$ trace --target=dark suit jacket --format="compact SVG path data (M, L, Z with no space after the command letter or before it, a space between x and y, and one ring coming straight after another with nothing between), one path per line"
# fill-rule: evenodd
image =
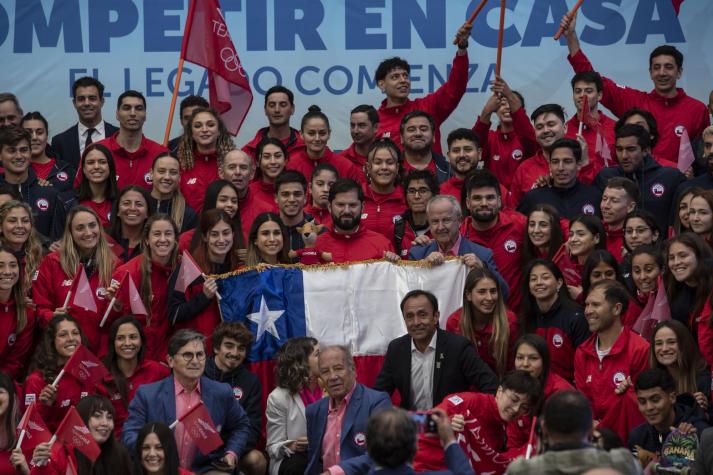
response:
M469 463L467 458L457 443L452 443L445 451L445 458L446 464L449 469L448 471L434 471L420 472L420 475L473 475L474 472ZM372 469L368 475L417 475L411 466L404 464L396 468L383 468L378 470Z
M209 413L214 424L219 430L224 443L223 447L206 456L198 451L190 469L196 473L202 473L212 468L211 461L221 458L228 450L240 456L244 451L251 432L250 420L234 396L232 388L226 383L219 383L204 376L200 378L201 398ZM160 381L140 386L129 406L129 415L123 426L122 442L135 457L136 439L141 428L148 422L159 421L171 425L176 419L176 411L174 377L172 374Z
M713 471L713 427L705 430L702 434L699 434L700 440L698 449L692 469L692 475L710 475Z
M480 358L467 338L439 329L437 335L432 394L434 406L438 404L449 394L466 391L473 385L481 392L495 393L498 383L497 378L490 368ZM391 394L398 389L401 399L400 407L407 409L414 409L414 403L411 391L411 337L407 334L390 342L381 371L375 384L374 388Z
M490 271L494 273L502 290L504 300L508 300L509 288L506 282L500 274L493 257L493 253L490 249L475 243L462 236L461 243L457 255L462 256L472 253L484 263ZM410 260L419 260L424 259L433 252L438 251L438 243L433 239L428 245L411 247L409 257Z
M79 170L80 154L80 147L78 135L78 125L74 124L73 126L61 133L54 136L51 141L52 148L57 155L59 159L71 165L75 170ZM118 131L117 127L105 121L105 137L108 137Z
M369 459L366 453L365 437L369 416L380 409L391 408L391 402L387 394L370 389L357 383L344 415L340 441L340 456L342 461L339 465L348 473L364 473L368 470ZM326 397L306 407L306 413L308 444L308 465L304 474L313 475L318 475L328 468L321 465L322 443L326 428L330 397ZM354 468L358 465L359 469Z

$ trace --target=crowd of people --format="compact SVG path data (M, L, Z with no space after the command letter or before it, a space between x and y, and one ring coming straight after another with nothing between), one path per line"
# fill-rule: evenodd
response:
M78 79L71 90L79 121L50 140L49 125L41 112L23 113L20 100L10 92L0 95L0 474L65 474L71 465L80 474L138 473L142 474L241 473L248 475L400 473L441 469L456 473L579 473L600 468L627 475L667 463L666 443L695 435L700 439L678 463L693 464L694 473L713 473L712 391L713 191L713 92L707 107L676 85L683 72L683 56L674 46L659 46L650 54L651 93L620 86L596 71L580 47L572 15L561 20L573 70L571 85L576 115L567 120L562 104L542 104L526 115L526 91L516 92L499 76L475 123L445 132L447 148L441 151L441 126L466 93L469 25L457 30L457 52L447 81L433 93L418 99L410 96L409 63L399 57L382 61L374 81L386 97L379 107L359 104L350 113L351 146L338 153L329 148L330 118L313 105L293 129L294 93L282 85L269 88L263 100L268 124L240 149L204 97L188 96L179 104L183 133L164 146L145 137L146 99L137 91L127 90L116 99L117 128L103 119L104 86L92 76ZM407 334L390 342L373 388L360 384L350 348L306 337L288 339L275 358L275 388L265 388L245 361L255 337L243 323L221 322L217 276L241 268L359 262L372 259L419 260L435 267L458 255L468 268L459 311L441 317L437 298L427 289L409 291L400 303ZM26 448L18 439L20 417L33 404L52 433L73 406L102 451L96 460L57 441ZM202 403L224 442L218 450L204 454L180 420ZM109 373L98 385L59 372L81 345L102 359ZM68 295L83 271L96 310L72 304ZM203 274L179 291L183 251L188 251ZM682 133L689 135L696 158L689 167L678 167Z

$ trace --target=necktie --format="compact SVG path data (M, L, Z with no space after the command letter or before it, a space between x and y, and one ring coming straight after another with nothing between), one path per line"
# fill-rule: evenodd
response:
M86 139L85 144L85 148L87 147L93 142L92 137L93 133L97 130L94 128L89 128L87 131Z

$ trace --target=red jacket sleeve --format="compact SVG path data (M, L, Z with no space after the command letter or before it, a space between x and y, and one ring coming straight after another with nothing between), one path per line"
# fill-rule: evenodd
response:
M4 355L4 360L0 366L0 370L8 374L13 378L17 378L25 367L33 347L33 340L36 322L35 312L31 309L27 307L27 321L25 326L21 332L17 334L15 344L11 347L11 351Z
M62 305L63 302L59 303L56 302L53 281L63 278L63 275L56 275L50 254L42 260L38 270L37 278L34 282L32 292L33 300L36 305L37 319L39 325L43 328L45 328L50 319L54 316L54 310Z
M436 124L442 123L455 110L466 90L468 78L469 61L467 53L463 55L456 55L453 61L453 65L447 81L434 92L418 100L417 100L419 108L428 112L432 115Z
M709 366L713 366L713 328L711 325L710 308L705 312L708 313L707 317L702 318L698 324L697 338L700 351L704 359Z
M482 150L482 159L487 161L490 157L490 152L489 135L491 124L487 124L481 121L480 117L478 117L472 129L473 132L477 137Z
M540 146L536 139L533 125L526 113L524 108L521 108L511 114L513 121L513 127L515 132L518 137L523 148L523 153L525 157L529 157L535 154L540 150Z

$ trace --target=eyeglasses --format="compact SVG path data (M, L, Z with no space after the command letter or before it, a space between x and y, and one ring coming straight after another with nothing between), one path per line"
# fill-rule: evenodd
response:
M430 188L423 187L421 188L408 188L407 190L407 194L410 195L424 195L432 193Z
M635 232L637 235L641 235L646 233L651 232L651 229L647 227L643 227L631 228L626 228L625 230L625 234L628 235L633 235Z
M206 360L206 353L202 351L194 353L192 352L187 352L179 353L178 356L180 356L184 361L184 362L188 363L194 359L194 358L198 360L196 361L202 362Z

